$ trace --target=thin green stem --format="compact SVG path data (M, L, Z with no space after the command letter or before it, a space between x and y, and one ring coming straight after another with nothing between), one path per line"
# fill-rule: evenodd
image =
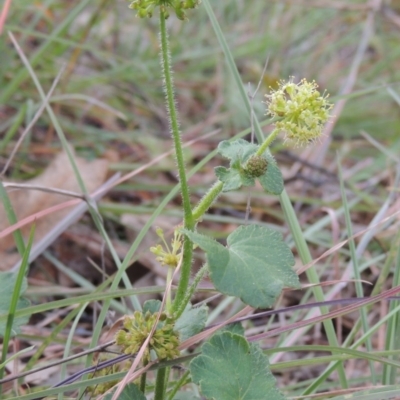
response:
M12 225L17 224L18 220L7 192L2 182L0 180L0 203L2 204L8 220L8 224ZM16 247L21 257L23 257L25 250L25 245L23 237L21 232L18 228L13 234L14 239Z
M218 197L222 191L223 187L223 182L217 180L202 199L194 209L193 212L193 217L195 221L198 221L207 211L213 203Z
M166 309L167 313L168 313L172 312L171 305L171 291L168 291L166 301ZM166 287L168 287L170 283L173 273L174 268L172 267L168 267L166 283Z
M180 379L176 383L173 389L169 392L168 396L168 400L173 400L176 394L180 388L190 381L189 375L190 373L190 371L186 371Z
M164 87L171 131L174 143L176 161L177 161L178 172L183 204L184 216L184 221L186 229L192 229L194 225L193 220L189 194L189 190L186 175L182 146L177 113L174 96L174 91L169 46L164 13L160 11L160 27L161 57L161 61L164 80Z
M31 250L34 237L35 229L35 225L33 225L30 232L28 243L24 252L22 261L21 266L17 274L16 274L12 298L11 296L8 312L7 320L4 332L0 364L4 365L7 358L7 353L10 339L12 335L13 328L13 324L15 319L15 314L20 297L21 292L23 291L24 281L29 262L28 263L29 255ZM5 367L0 367L0 380L4 377ZM0 383L0 398L2 398L2 386Z
M276 129L274 129L271 133L264 141L260 146L257 151L256 154L257 156L261 156L269 147L276 138L280 132L280 130Z
M356 248L355 243L353 236L353 231L351 223L350 211L345 191L341 164L339 158L337 163L338 167L340 183L340 187L342 196L342 201L344 209L344 214L346 223L347 233L349 240L349 245L354 275L356 279L355 284L356 292L357 296L361 298L364 297L363 288L362 289L360 269L356 252ZM362 307L360 310L361 322L364 333L369 330L368 318L366 309ZM370 359L369 363L371 374L371 380L373 385L376 385L377 381L375 368L373 363ZM373 349L370 336L366 340L366 345L367 351L371 353Z
M293 207L286 191L284 190L280 196L281 205L283 210L291 232L296 245L297 250L304 265L308 264L312 261L312 257L302 231ZM320 284L319 276L314 266L306 270L307 279L311 284L317 285L312 288L315 298L319 301L324 301L325 297L321 286L317 286ZM328 339L329 344L332 346L338 346L337 337L331 320L325 320L323 323ZM343 364L337 364L338 372L341 385L343 388L347 388L348 386ZM328 313L328 309L325 305L320 307L322 315Z
M174 312L179 309L181 304L184 300L187 289L189 285L190 278L193 253L193 243L186 237L184 238L183 248L182 265L180 278L175 298L172 307L172 311Z
M398 349L399 345L400 320L397 312L388 322L386 332L385 349L390 351ZM392 366L385 365L383 370L382 383L386 385L392 384L396 381L396 377L398 374L398 370ZM399 235L397 235L397 247L397 256L395 260L393 260L394 266L393 287L394 287L400 284L400 248L398 245L398 239ZM394 304L390 304L389 311L392 311L395 307L399 305L399 302L393 302ZM398 355L391 354L388 358L392 360L398 359Z
M192 231L195 225L190 202L189 190L187 181L178 120L177 116L177 112L175 104L170 56L167 32L164 13L160 11L160 25L161 61L164 79L166 100L169 116L171 128L171 132L174 143L175 155L177 163L179 180L180 181L184 215L184 227ZM173 306L174 309L178 308L183 299L189 284L192 261L193 250L191 241L186 236L183 246L183 254L181 274Z
M144 394L145 394L146 384L146 380L147 376L146 373L143 373L140 378L140 387L139 385L140 391ZM143 366L145 366L149 363L146 361L145 361L143 362Z
M165 386L167 366L158 370L157 375L155 386L155 393L154 400L164 400L165 396Z
M204 276L208 271L208 264L204 264L202 268L198 271L194 279L192 284L185 295L185 296L179 307L174 315L175 319L178 319L182 314L193 295L198 285Z

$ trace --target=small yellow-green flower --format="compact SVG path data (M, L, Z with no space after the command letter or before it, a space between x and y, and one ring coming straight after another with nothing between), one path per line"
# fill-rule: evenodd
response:
M115 338L116 344L121 346L125 354L133 354L137 353L149 335L157 319L157 313L152 314L148 310L144 316L142 312L137 311L131 316L125 316L123 324L125 329L117 332ZM165 314L163 314L160 322L149 342L149 346L145 349L144 360L150 361L150 350L154 350L160 360L167 359L171 359L177 357L180 353L178 348L179 344L179 334L173 328L173 324L167 320Z
M129 7L133 9L137 10L137 16L141 18L152 17L155 8L160 6L160 11L163 13L165 18L169 18L169 9L173 10L179 19L183 20L187 19L185 12L188 9L192 9L196 7L200 4L200 0L184 0L186 1L178 0L133 0L135 1L127 0L131 2Z
M161 228L157 228L156 233L162 240L164 244L165 250L163 248L160 244L156 246L151 247L150 251L157 256L155 259L163 265L166 265L170 267L176 268L178 265L182 256L182 246L183 242L182 238L182 234L175 230L174 237L171 242L172 250L170 250L169 246L165 240L163 232Z
M300 83L296 84L291 80L287 82L281 80L277 90L266 96L267 114L279 119L275 124L277 129L284 132L287 139L293 140L300 145L307 144L319 138L322 134L323 127L329 118L329 113L333 106L328 100L328 95L322 94L317 90L318 86L315 81L309 82L304 78Z

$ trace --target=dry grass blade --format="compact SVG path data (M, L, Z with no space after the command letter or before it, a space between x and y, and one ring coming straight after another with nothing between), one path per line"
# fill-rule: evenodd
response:
M35 185L20 183L5 182L3 185L6 188L20 189L31 190L35 190L44 192L48 193L66 195L64 196L76 198L83 200L85 200L85 196L81 194L76 192L65 190L57 188L53 188L39 185Z
M283 333L288 331L292 331L298 329L302 327L321 322L327 319L331 319L357 310L361 307L373 304L384 299L394 296L400 292L400 286L392 288L373 297L365 299L360 299L360 301L355 304L344 307L338 310L333 311L323 315L311 318L301 321L279 328L274 329L268 332L252 336L253 337L247 338L251 341L259 341L263 339L279 335Z
M4 176L9 167L20 146L39 118L42 114L46 107L60 79L62 74L65 68L64 65L60 70L55 78L51 87L45 98L45 99L28 125L24 130L21 135L9 156L7 161L4 166L3 170L1 171L0 176Z
M41 367L36 368L31 370L19 373L14 375L10 375L0 380L0 384L6 383L14 380L22 378L31 374L33 374L54 366L56 366L78 358L83 357L86 355L101 351L114 344L116 342L113 340L98 346L95 348L85 351L79 353L66 358L64 358L58 361L52 362L51 364Z
M29 258L30 263L34 260L60 236L65 230L79 219L89 208L86 201L79 204L53 227L33 245ZM116 174L101 186L94 194L89 197L96 202L112 188L115 181L119 178L119 174ZM51 209L57 210L57 205L43 211L43 217L48 213L52 213ZM13 266L11 270L16 271L20 265L20 261Z
M339 390L331 390L329 393L329 397L334 396L342 395L346 395L350 396L347 398L351 399L351 394L358 391L363 390L374 389L385 388L385 386L381 385L376 385L374 386L365 386ZM316 399L326 399L327 393L319 393L317 394L313 394L305 396L295 396L291 397L291 400L295 400Z
M351 68L340 94L345 95L351 93L355 85L361 64L362 61L366 53L372 36L374 32L374 24L375 16L382 2L381 0L371 0L367 17L364 24L364 27L357 50L352 63ZM342 99L337 102L332 111L332 120L326 125L324 133L324 138L317 147L312 149L313 156L311 161L318 165L322 165L322 161L325 159L327 151L332 139L332 132L335 125L345 106L347 99Z
M348 243L350 239L354 239L359 237L372 230L391 220L395 217L400 214L400 210L394 212L389 216L383 219L377 223L366 228L355 234L350 238L343 241L333 246L332 248L325 252L310 263L304 266L297 271L299 275L305 272L309 268L316 264L322 259L332 254L344 246Z
M377 6L374 1L365 2L365 4L348 4L347 2L343 2L327 0L326 1L322 0L318 1L312 0L305 1L299 0L283 0L287 3L293 5L305 7L316 8L329 8L341 10L358 11L367 11L372 9L375 10ZM282 0L272 0L276 2L280 2Z
M1 11L0 18L0 35L2 34L5 22L11 5L11 0L5 0L4 4L3 2L3 7Z
M232 323L236 322L237 319L241 318L245 315L249 314L251 312L255 309L249 306L246 306L239 312L222 323L214 326L192 337L181 343L179 347L180 350L183 350L208 338L214 333L223 327Z
M70 200L31 215L21 220L16 224L4 229L0 233L0 239L1 239L11 234L18 229L20 229L45 216L54 212L62 210L66 208L71 207L80 203L80 200ZM171 150L156 157L149 162L131 172L126 174L119 178L110 185L98 189L92 193L91 197L96 198L97 196L101 197L110 189L124 182L141 173L150 167L157 164L162 160L172 154L172 150ZM182 147L187 147L197 142L216 135L220 131L219 129L208 133L200 137L187 142Z

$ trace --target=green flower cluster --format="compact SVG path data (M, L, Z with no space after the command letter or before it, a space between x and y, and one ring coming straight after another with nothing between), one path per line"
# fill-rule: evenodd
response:
M131 2L129 7L133 9L137 10L137 16L141 18L152 17L155 8L160 6L160 11L163 13L165 18L168 18L170 14L168 9L172 9L180 20L184 20L187 19L185 12L188 9L192 9L196 7L200 4L200 0L135 0Z
M256 178L261 176L265 174L267 170L268 163L267 159L262 156L256 155L252 155L246 163L244 167L244 171L250 175L251 177Z
M125 316L123 323L125 329L117 332L115 338L116 344L122 347L125 354L133 354L137 353L149 335L157 319L157 313L152 314L148 310L145 315L137 310L132 316ZM165 314L161 314L160 320L164 320L158 324L158 325L149 342L149 347L146 348L144 355L144 361L150 361L150 350L154 350L160 360L172 359L180 355L178 348L179 344L179 334L173 330L173 324L167 320Z
M162 240L164 244L165 250L163 248L160 244L156 246L151 247L150 251L157 256L155 259L163 265L166 265L170 267L176 268L178 265L182 256L182 245L183 243L182 234L175 230L174 237L171 242L172 249L171 251L164 237L163 231L161 228L157 228L156 233Z
M314 81L309 83L305 78L296 84L291 80L288 82L281 81L278 90L274 91L270 95L266 95L267 113L280 120L276 122L276 128L280 131L284 131L287 139L293 140L300 145L307 144L319 138L322 134L323 127L329 118L329 113L333 106L328 100L328 95L322 94L317 90L318 86Z

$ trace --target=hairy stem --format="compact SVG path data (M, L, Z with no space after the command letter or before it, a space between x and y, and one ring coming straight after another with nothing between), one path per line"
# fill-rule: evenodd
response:
M170 58L169 46L164 13L160 11L160 24L161 62L165 86L164 86L172 136L174 143L175 155L177 163L183 205L184 217L184 227L192 231L194 227L194 221L190 201L189 190L187 181L181 140L173 87L172 72ZM181 275L174 303L173 308L177 308L182 300L189 284L193 250L192 244L188 238L185 238L183 248L183 257Z
M182 263L181 274L176 294L172 307L172 313L179 309L181 304L184 300L187 289L189 285L191 269L193 252L193 243L185 236L183 247L183 252Z
M218 197L222 191L223 187L223 183L220 181L218 181L214 183L214 184L209 190L206 194L201 200L198 205L194 208L193 213L193 217L195 221L197 221L203 216L213 203Z
M171 291L168 291L166 301L166 309L168 313L172 312L171 305ZM168 267L167 277L166 282L166 287L168 287L172 278L174 268L172 267Z
M177 164L183 204L185 228L189 228L193 226L193 220L190 202L188 185L186 175L183 153L178 120L174 96L174 92L170 56L167 31L166 30L165 17L163 12L160 12L160 29L161 51L161 60L164 79L164 87L172 137L174 142L175 154Z
M256 153L256 155L261 156L269 147L276 138L277 136L280 132L278 129L274 129L269 135L263 142L258 149Z
M164 400L165 396L165 390L166 372L167 368L166 367L158 370L157 375L155 386L155 393L154 400Z
M144 394L145 394L146 384L146 373L143 373L140 378L140 391ZM144 361L143 366L147 365L147 362L145 362Z
M205 264L197 273L194 279L192 284L188 290L182 302L174 315L174 318L177 319L181 316L186 307L195 291L198 285L204 276L208 271L208 264Z

